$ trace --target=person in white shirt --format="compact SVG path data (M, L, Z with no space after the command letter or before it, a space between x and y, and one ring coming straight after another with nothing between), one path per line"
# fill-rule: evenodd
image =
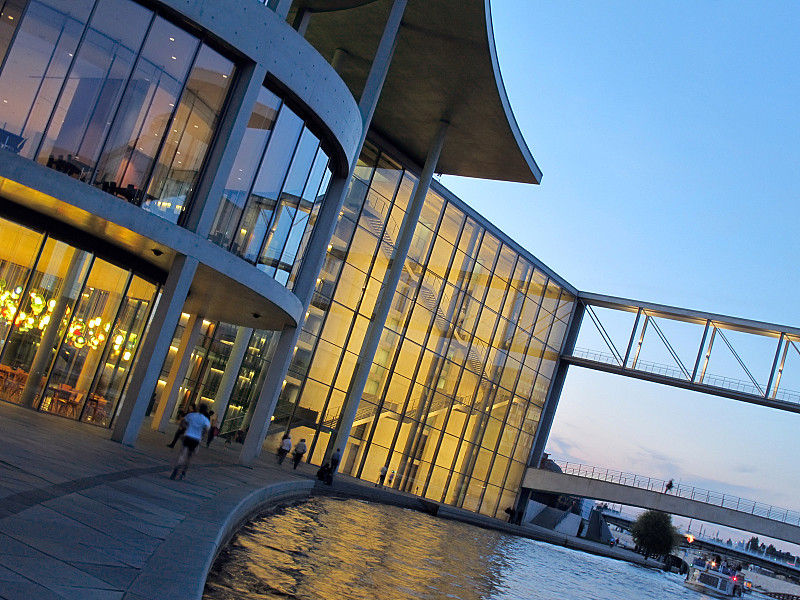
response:
M290 436L287 432L283 437L277 453L278 457L277 460L278 464L282 464L285 458L292 449L292 441Z
M297 469L298 465L302 460L304 455L307 451L306 439L301 439L296 446L294 451L293 458L293 468Z
M199 412L189 413L184 416L181 423L185 428L181 451L171 474L170 479L174 479L179 475L179 479L183 479L188 469L192 456L196 453L201 441L210 429L210 421L208 417L208 407L204 404L200 404Z

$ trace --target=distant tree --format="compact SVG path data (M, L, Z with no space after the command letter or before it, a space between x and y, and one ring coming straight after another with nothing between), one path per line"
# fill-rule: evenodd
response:
M773 544L769 544L766 549L766 555L769 556L774 556L778 554L778 552L776 548L775 548Z
M644 549L646 558L652 555L662 555L667 556L677 543L678 533L671 520L671 516L659 511L649 510L640 514L636 521L631 528L631 532L634 542Z
M756 552L759 550L759 544L760 544L758 536L752 536L746 545L746 550Z
M728 546L731 547L733 546L733 542L731 538L728 538L726 542L724 543Z

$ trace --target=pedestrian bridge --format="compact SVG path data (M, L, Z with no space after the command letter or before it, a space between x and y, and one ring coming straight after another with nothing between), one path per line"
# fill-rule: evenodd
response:
M729 495L683 485L676 485L667 492L667 481L627 473L573 463L553 461L562 469L561 473L542 469L528 468L521 487L538 491L570 495L650 509L726 526L800 545L800 513L779 508Z

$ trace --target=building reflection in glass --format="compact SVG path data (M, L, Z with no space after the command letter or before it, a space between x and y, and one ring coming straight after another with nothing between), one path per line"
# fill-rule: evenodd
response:
M299 268L319 210L332 176L329 156L320 140L294 111L276 94L263 87L249 121L248 127L235 159L210 236L211 240L243 258L291 289Z
M70 2L31 0L20 19L3 19L2 28L14 22L13 43L0 41L0 89L3 97L0 106L0 146L91 184L175 223L185 210L217 126L235 72L234 63L205 44L202 40L131 0L75 0Z

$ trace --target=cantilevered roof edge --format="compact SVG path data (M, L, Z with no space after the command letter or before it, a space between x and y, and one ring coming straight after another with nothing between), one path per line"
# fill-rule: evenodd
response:
M492 17L490 0L485 0L485 7L487 38L490 57L495 76L499 98L513 136L516 141L520 152L530 168L536 184L541 183L542 173L531 152L522 134L510 104L501 72L496 48Z

